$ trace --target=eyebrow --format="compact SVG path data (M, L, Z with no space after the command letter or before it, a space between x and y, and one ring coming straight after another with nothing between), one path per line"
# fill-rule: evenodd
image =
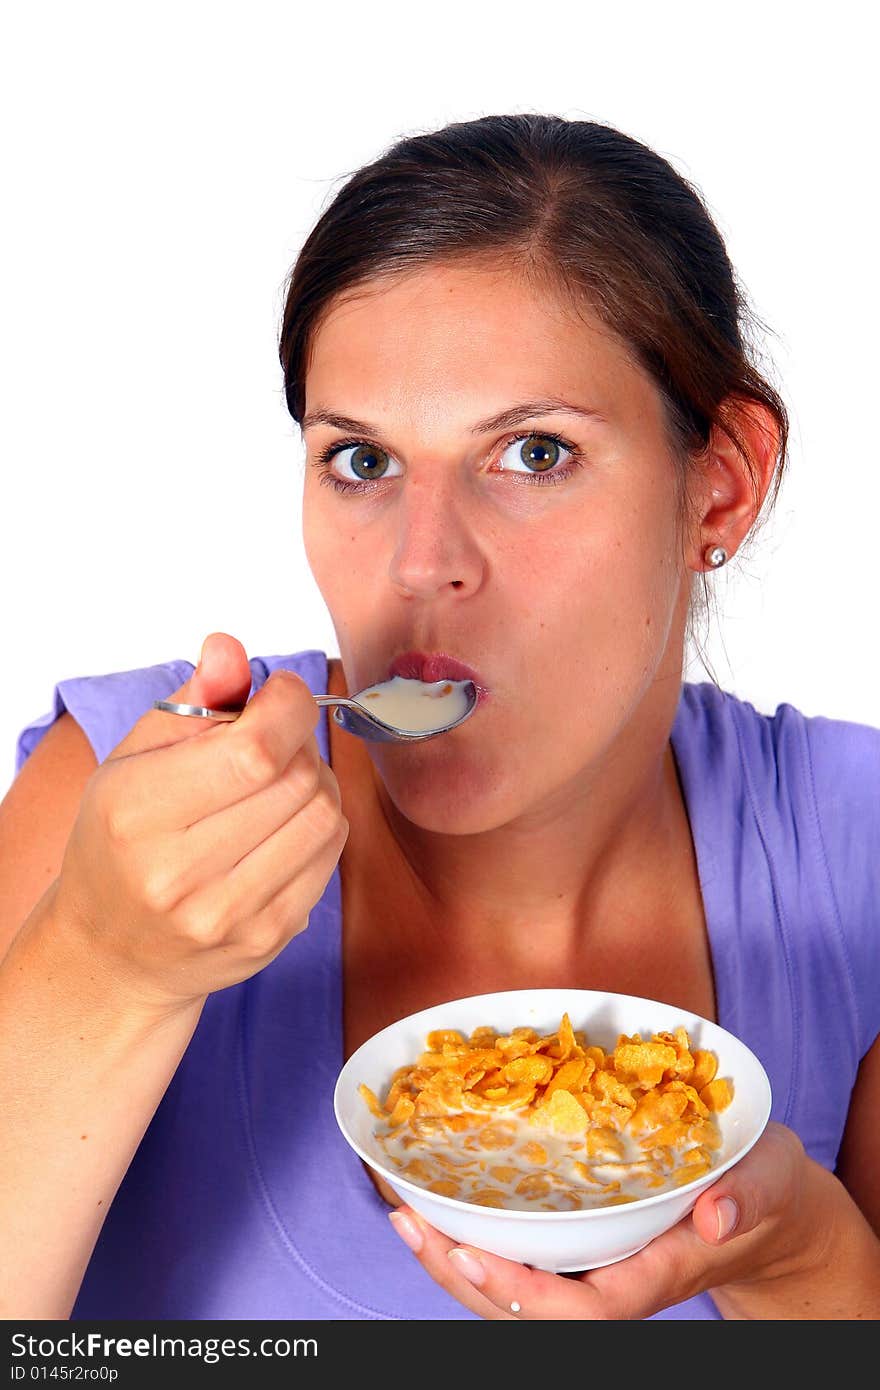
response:
M572 414L603 423L607 423L607 418L594 409L571 403L555 397L544 398L517 403L496 414L478 422L471 426L471 433L480 434L510 428L532 417L558 413ZM304 417L300 428L303 433L313 425L323 424L350 433L360 433L376 435L381 432L375 426L329 410L319 408L309 412Z

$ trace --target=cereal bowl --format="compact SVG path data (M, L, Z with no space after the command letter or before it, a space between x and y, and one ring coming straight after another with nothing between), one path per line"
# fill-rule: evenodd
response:
M564 1273L600 1267L631 1256L690 1212L699 1195L746 1154L762 1134L769 1118L771 1103L770 1081L757 1057L735 1036L714 1023L672 1005L634 996L576 989L538 989L479 995L444 1003L403 1018L374 1035L348 1059L336 1080L334 1110L341 1132L350 1146L406 1203L449 1238L546 1271ZM527 1026L542 1034L555 1031L566 1012L575 1030L585 1032L588 1042L612 1051L620 1034L650 1036L684 1027L694 1048L712 1052L718 1059L718 1075L733 1081L733 1101L715 1116L721 1139L710 1170L690 1182L620 1204L577 1210L521 1210L482 1206L462 1198L442 1195L402 1176L376 1138L376 1121L358 1089L362 1083L382 1098L396 1069L414 1063L424 1050L427 1035L436 1030L458 1030L466 1035L487 1024L501 1034Z

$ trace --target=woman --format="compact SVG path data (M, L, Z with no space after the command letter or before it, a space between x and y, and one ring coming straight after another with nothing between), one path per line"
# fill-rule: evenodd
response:
M348 181L309 236L292 274L280 343L288 404L308 447L303 534L310 564L334 621L342 660L315 651L249 660L234 636L211 634L195 671L187 661L60 684L52 712L24 730L0 839L14 939L0 973L8 1076L2 1248L16 1248L16 1273L2 1269L6 1316L418 1318L863 1317L880 1309L878 1142L870 1117L880 1100L880 998L876 935L880 731L780 707L772 718L710 684L682 684L684 641L708 573L736 553L777 491L785 456L786 410L743 348L744 310L720 237L696 194L659 156L615 130L588 122L528 115L486 118L403 141ZM691 1217L628 1261L581 1277L556 1277L454 1245L416 1217L370 1175L336 1132L330 1095L341 1062L376 1029L427 1005L486 990L563 985L645 994L719 1021L760 1054L774 1087L774 1121L749 1155L702 1195ZM312 694L353 692L398 673L438 679L446 656L469 666L486 698L454 733L414 746L360 743L318 713ZM214 706L252 698L240 721L215 726L150 709L157 696Z

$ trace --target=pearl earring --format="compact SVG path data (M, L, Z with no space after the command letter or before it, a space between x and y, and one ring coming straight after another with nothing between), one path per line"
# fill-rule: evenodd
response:
M717 545L716 546L708 547L704 553L704 557L707 563L715 569L721 566L728 560L728 554L726 550L723 546Z

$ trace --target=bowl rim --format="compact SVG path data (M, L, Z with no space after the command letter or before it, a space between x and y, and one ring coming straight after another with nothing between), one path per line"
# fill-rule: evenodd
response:
M772 1091L768 1075L761 1061L746 1043L721 1025L685 1009L679 1011L684 1018L704 1024L731 1039L748 1054L754 1065L764 1093L761 1121L753 1133L723 1162L689 1182L633 1201L570 1211L540 1211L490 1207L438 1193L399 1175L366 1152L350 1132L341 1113L341 1092L343 1083L361 1053L384 1036L439 1009L494 999L564 993L588 995L597 1000L625 1000L667 1009L676 1007L665 1002L642 996L605 991L563 987L500 991L460 997L404 1016L378 1031L360 1045L342 1065L334 1085L333 1108L337 1124L349 1146L372 1168L379 1173L394 1187L403 1187L415 1194L462 1212L477 1212L493 1218L513 1218L534 1221L582 1220L586 1218L608 1217L618 1212L631 1212L658 1205L699 1188L706 1189L748 1153L766 1130L772 1106Z

